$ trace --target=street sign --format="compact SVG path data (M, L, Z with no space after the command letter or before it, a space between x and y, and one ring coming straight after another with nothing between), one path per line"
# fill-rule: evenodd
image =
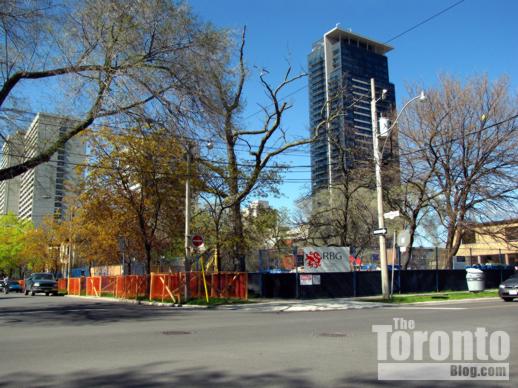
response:
M373 231L373 235L386 235L387 233L387 228L383 228L381 229L377 229Z
M395 219L395 218L400 216L400 212L396 210L397 211L392 211L385 213L384 214L384 218L387 219Z
M403 230L399 232L397 236L397 244L401 247L408 247L410 240L410 234L408 230Z
M192 244L195 248L199 248L204 245L204 240L202 236L200 235L193 235L191 239Z

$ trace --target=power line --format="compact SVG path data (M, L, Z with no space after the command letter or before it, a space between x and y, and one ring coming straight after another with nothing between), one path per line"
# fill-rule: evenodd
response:
M396 35L383 43L387 44L412 31L423 25L448 11L464 2L464 0L461 0L457 2L446 8L427 18L411 27L404 31Z
M505 123L514 119L518 118L518 113L496 123L490 125L459 136L451 139L448 139L442 142L433 144L434 147L437 147L458 141L465 137L476 135L481 133L489 129ZM272 169L287 170L293 172L309 172L312 170L293 170L297 168L311 168L311 165L274 165L264 167L264 169ZM55 163L59 162L70 165L92 168L96 168L116 170L120 171L121 169L86 163L77 163L66 161L52 160L46 163ZM415 154L426 150L428 147L425 146L418 149L407 152L399 153L399 157ZM223 165L229 165L228 162L223 161L199 158L199 161ZM16 157L25 157L25 155L16 155L18 154L0 152L0 155ZM238 167L248 167L250 168L255 167L255 164L238 163ZM333 162L332 166L341 166L341 162ZM92 157L92 155L80 154L75 154L87 157ZM163 166L167 166L165 163Z
M461 0L445 8L433 15L421 21L404 31L396 35L388 40L384 42L385 45L416 29L434 19L450 10L464 2L464 0ZM280 101L282 101L291 96L309 87L307 84L302 87L282 98ZM263 110L259 110L244 118L245 120L250 118L264 111ZM274 106L271 104L266 107Z
M491 125L487 126L457 137L450 139L448 139L442 142L433 144L432 146L437 147L445 145L449 143L453 143L466 137L479 134L489 129L505 123L514 119L518 118L518 114L516 114ZM426 147L419 148L415 150L409 151L405 153L399 153L400 157L403 156L407 156L415 154L424 151L429 147L425 146Z
M215 142L223 145L220 147L213 147L222 150L227 150L224 146L226 144L224 140L216 138L196 138L184 135L178 137L188 140L193 141ZM126 130L129 128L106 124L91 124L88 128L98 129L107 128L114 130ZM304 144L299 146L294 147L283 152L284 155L307 157L307 154L301 154L295 153L302 148L308 145ZM0 117L0 120L11 122L15 120L21 122L32 123L33 119L18 117L14 118ZM138 139L139 137L134 135L111 132L114 136ZM235 149L240 152L248 152L251 150L247 146L241 145L236 145ZM45 122L44 125L54 127L63 127L60 124ZM39 113L27 111L15 110L18 112L26 114L30 114L35 116ZM279 147L265 146L264 150L275 150ZM1 109L5 111L10 111L10 109Z

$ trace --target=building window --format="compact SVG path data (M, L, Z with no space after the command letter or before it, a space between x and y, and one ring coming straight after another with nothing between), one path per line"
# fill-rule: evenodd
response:
M516 227L509 227L505 229L505 237L507 241L518 241L518 226L514 226Z
M462 243L465 244L474 244L476 241L475 232L471 230L465 230L462 237Z

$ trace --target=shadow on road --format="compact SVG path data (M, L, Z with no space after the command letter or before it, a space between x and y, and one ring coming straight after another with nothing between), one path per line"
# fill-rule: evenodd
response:
M196 368L174 370L170 364L163 363L158 365L152 364L106 372L107 371L85 370L62 375L25 373L23 375L13 374L3 376L0 380L0 387L26 386L33 387L73 387L80 386L113 387L226 387L230 388L239 387L296 387L301 388L321 386L322 382L317 381L308 376L309 371L304 369L290 369L281 371L258 374L243 373L238 370L234 373ZM407 381L403 382L389 381L378 381L376 376L350 376L331 384L332 386L343 387L386 387L403 385L408 388L427 387L465 387L482 386L487 386L487 382L459 381ZM163 370L156 372L156 367ZM490 386L499 386L497 383Z
M140 305L131 305L120 303L92 302L70 302L63 304L47 304L43 302L41 306L37 305L5 307L3 305L0 315L0 327L5 324L30 325L47 325L51 324L64 325L79 325L104 324L124 321L127 320L150 320L161 319L165 313L172 316L179 316L188 312L176 311L171 309Z

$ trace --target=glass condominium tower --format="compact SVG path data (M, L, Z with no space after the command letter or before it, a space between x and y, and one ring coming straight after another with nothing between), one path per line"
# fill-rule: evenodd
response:
M387 90L386 97L377 103L378 116L388 116L395 107L395 87L389 80L387 57L385 55L392 47L351 32L342 30L337 27L324 34L322 39L313 44L312 50L308 57L310 129L312 137L317 132L316 141L311 144L312 193L316 192L339 182L345 171L352 169L373 159L372 131L370 102L371 98L370 79L375 78L377 99L383 89ZM397 143L397 133L393 134L390 144ZM335 118L326 121L329 116Z

